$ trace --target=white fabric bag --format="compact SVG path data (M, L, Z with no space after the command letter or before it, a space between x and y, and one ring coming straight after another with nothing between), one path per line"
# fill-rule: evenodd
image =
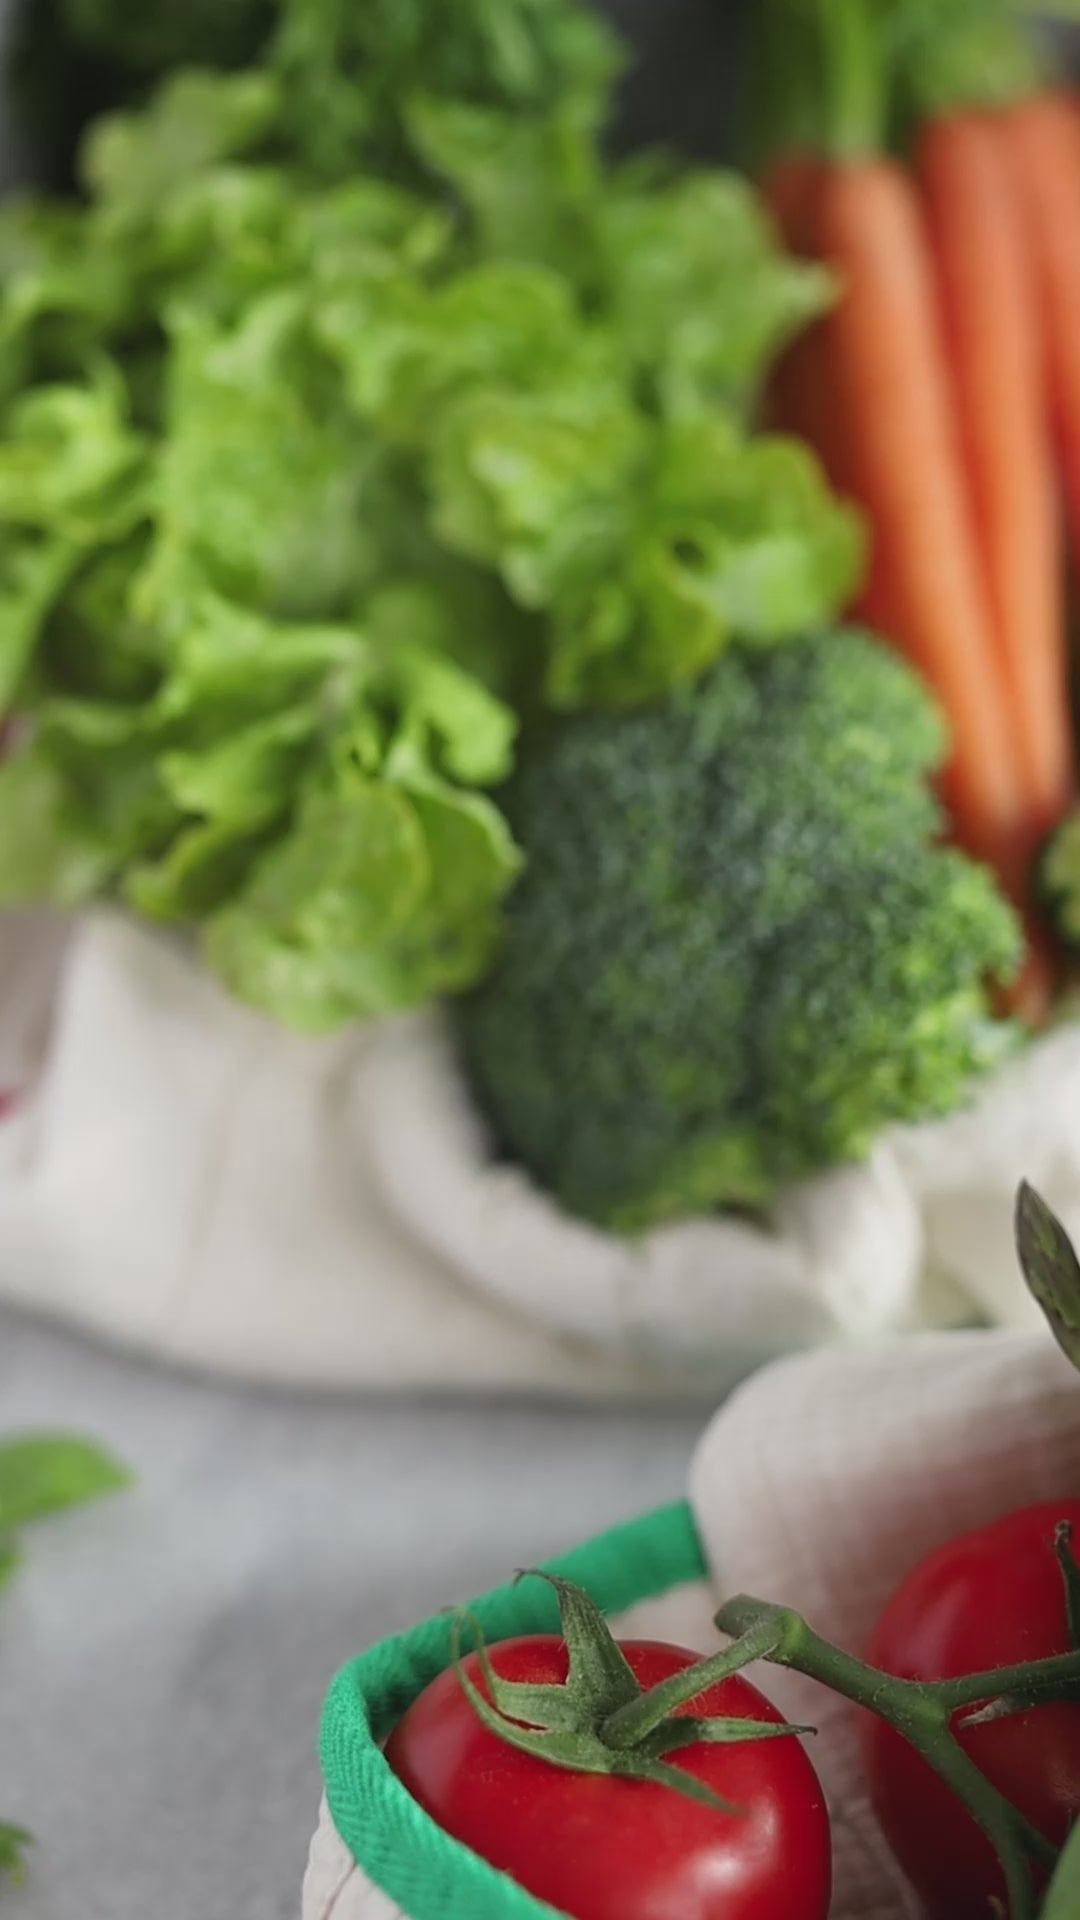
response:
M715 1398L763 1361L792 1350L980 1317L1018 1327L1035 1323L1011 1253L1010 1214L1017 1179L1030 1177L1080 1232L1080 1027L1066 1028L1035 1046L984 1089L970 1113L882 1140L870 1162L791 1189L764 1230L722 1218L688 1220L629 1243L569 1220L517 1170L493 1164L441 1019L432 1012L317 1042L288 1034L231 1002L184 949L115 915L98 912L81 919L63 942L54 922L0 922L0 1087L31 1076L29 1093L0 1129L0 1294L168 1357L265 1379L312 1385L448 1386L606 1395L690 1393Z
M621 1624L708 1652L718 1643L710 1621L721 1600L741 1591L797 1608L829 1639L860 1652L890 1592L923 1555L949 1538L1033 1502L1074 1499L1080 1479L1080 1380L1044 1333L929 1334L874 1353L830 1352L792 1358L761 1373L741 1389L715 1419L698 1452L691 1475L691 1504L710 1572L708 1587L681 1587ZM832 1920L917 1920L919 1908L884 1846L860 1782L854 1709L801 1677L764 1665L750 1674L789 1717L820 1729L810 1749L833 1815L836 1884ZM323 1805L305 1884L303 1920L411 1920L355 1865Z

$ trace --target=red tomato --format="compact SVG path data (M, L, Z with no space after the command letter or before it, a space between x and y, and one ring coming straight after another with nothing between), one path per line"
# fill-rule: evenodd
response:
M920 1563L899 1588L877 1626L867 1657L877 1668L908 1679L945 1679L1063 1654L1071 1650L1063 1578L1052 1546L1057 1523L1071 1521L1080 1541L1080 1502L1067 1502L1027 1509L947 1544ZM991 1844L944 1784L898 1734L868 1714L863 1723L864 1754L873 1801L894 1854L934 1916L944 1920L983 1920L1004 1909L1004 1885ZM1062 1845L1080 1805L1080 1703L1055 1703L979 1728L955 1729L965 1750L985 1774L1050 1840Z
M823 1794L808 1758L796 1737L733 1745L696 1744L670 1758L744 1811L728 1815L711 1810L660 1784L564 1771L511 1747L483 1727L452 1670L439 1677L404 1715L387 1744L386 1757L415 1799L441 1827L538 1898L577 1920L827 1920L831 1886L830 1830ZM534 1636L493 1646L491 1664L507 1680L551 1683L566 1680L566 1645L556 1636ZM738 1676L713 1689L683 1711L778 1721L781 1717L755 1689ZM696 1662L698 1656L671 1646L631 1641L623 1649L639 1682L646 1690ZM478 1686L482 1684L475 1656L463 1663Z

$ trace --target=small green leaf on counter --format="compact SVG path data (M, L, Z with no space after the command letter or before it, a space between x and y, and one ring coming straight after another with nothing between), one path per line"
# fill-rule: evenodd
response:
M0 1442L0 1534L4 1535L49 1515L73 1508L129 1485L130 1476L113 1457L91 1441L71 1436L42 1434ZM0 1572L5 1566L0 1556Z
M2 1541L0 1545L0 1589L4 1588L14 1576L21 1564L22 1557L17 1547L9 1541Z
M32 1843L32 1837L29 1832L19 1826L0 1821L0 1880L6 1879L17 1884L21 1882L25 1874L25 1851Z

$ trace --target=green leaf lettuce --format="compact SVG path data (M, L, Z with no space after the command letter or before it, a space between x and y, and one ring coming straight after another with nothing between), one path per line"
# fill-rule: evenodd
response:
M807 453L754 435L750 426L771 359L831 295L820 271L783 258L753 191L725 175L650 163L612 168L600 142L618 62L609 32L567 0L286 0L254 66L177 71L148 100L94 123L82 152L83 202L27 201L0 210L0 708L20 714L13 752L0 767L0 904L110 898L189 933L232 991L273 1016L315 1031L471 986L490 965L519 858L498 801L519 733L547 707L633 707L664 695L711 664L736 637L776 646L830 616L849 594L861 561L860 531ZM126 6L84 0L84 31L105 37Z

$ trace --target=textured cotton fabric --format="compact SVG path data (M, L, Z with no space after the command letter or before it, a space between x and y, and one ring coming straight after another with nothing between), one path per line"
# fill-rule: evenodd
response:
M724 1596L742 1592L792 1605L827 1637L855 1652L863 1651L875 1620L896 1585L923 1555L952 1537L1031 1503L1074 1498L1080 1478L1080 1381L1046 1334L977 1333L925 1336L874 1354L830 1353L783 1363L742 1388L716 1419L699 1449L691 1479L691 1501L716 1591ZM880 1843L861 1783L853 1709L800 1677L769 1668L762 1683L786 1715L820 1728L811 1750L834 1812L837 1875L836 1920L916 1920L917 1910Z
M441 1831L418 1807L385 1764L380 1743L412 1701L452 1658L452 1621L444 1614L362 1654L336 1677L324 1710L320 1745L328 1792L304 1887L305 1919L322 1920L325 1912L362 1915L381 1899L410 1920L553 1920L554 1912ZM622 1634L664 1638L692 1647L715 1637L710 1623L713 1604L697 1532L688 1505L682 1501L585 1544L554 1563L554 1570L586 1588ZM500 1587L471 1604L489 1643L524 1632L556 1631L560 1619L553 1589L535 1580Z
M805 1355L779 1364L744 1386L718 1415L699 1448L691 1476L691 1505L710 1574L710 1597L693 1587L667 1596L657 1617L637 1616L633 1630L654 1630L708 1652L718 1643L707 1624L722 1598L743 1592L796 1607L827 1637L860 1653L889 1594L919 1558L947 1539L1032 1502L1073 1498L1080 1475L1080 1381L1045 1335L977 1334L923 1336L888 1352ZM834 1825L836 1890L832 1920L918 1920L918 1907L884 1847L861 1783L853 1709L813 1684L776 1668L761 1668L753 1676L791 1719L819 1728L810 1750L829 1799ZM303 1920L416 1920L390 1904L344 1847L324 1806L309 1866Z
M569 1220L519 1170L494 1164L441 1019L431 1012L318 1041L294 1036L231 1002L186 949L108 913L85 917L65 939L53 922L0 922L0 1082L29 1089L0 1132L0 1289L9 1296L169 1358L293 1384L543 1391L590 1397L685 1394L715 1401L757 1365L784 1352L983 1316L1005 1325L1037 1323L1011 1254L1010 1214L1016 1182L1027 1175L1080 1231L1080 1026L1068 1027L1028 1050L952 1120L883 1139L869 1163L791 1189L765 1229L718 1217L686 1221L630 1243Z
M313 1838L303 1887L302 1920L413 1920L358 1865L339 1834L325 1799L320 1807L318 1827ZM623 1612L614 1623L617 1631L629 1637L661 1638L686 1647L704 1649L718 1643L710 1625L715 1602L711 1586L704 1582L681 1587L662 1597Z

